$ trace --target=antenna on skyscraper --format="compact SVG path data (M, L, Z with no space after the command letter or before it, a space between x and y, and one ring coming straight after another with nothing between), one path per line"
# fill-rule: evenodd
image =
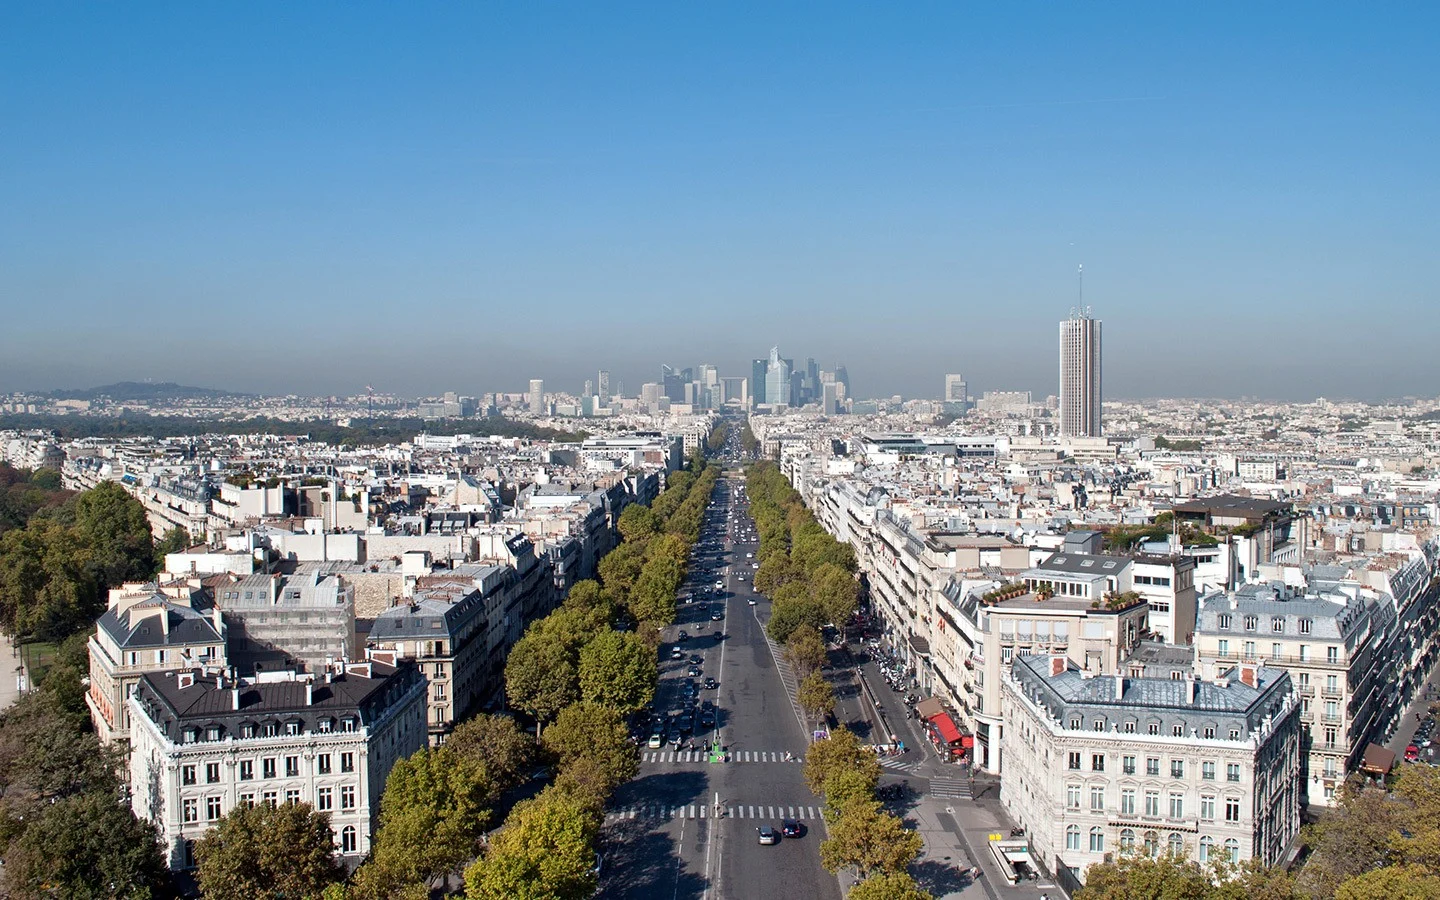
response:
M1079 264L1077 273L1078 291L1078 308L1083 316L1084 313L1083 292L1083 264Z

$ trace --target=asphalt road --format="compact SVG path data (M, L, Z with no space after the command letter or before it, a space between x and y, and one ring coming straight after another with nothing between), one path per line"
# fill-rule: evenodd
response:
M697 684L712 676L720 682L717 690L698 689L698 701L711 701L717 708L715 730L697 726L678 750L668 741L658 750L642 745L640 775L618 792L606 821L599 897L656 900L706 900L782 896L788 900L840 900L839 882L820 865L818 847L823 835L819 799L805 786L800 759L808 742L786 684L789 670L776 666L760 623L768 614L768 601L752 591L754 541L732 541L754 528L743 499L734 500L732 490L744 484L741 477L721 477L683 591L695 599L680 604L678 617L661 648L661 679L655 708L668 715L690 707L681 694L692 654L700 657ZM769 847L758 844L757 827L767 824L778 828L785 817L798 818L806 831ZM708 741L723 745L730 761L713 761L701 750L688 750L692 737L698 749ZM710 619L716 609L724 610L722 622ZM677 645L685 658L671 659ZM689 640L677 640L682 629Z

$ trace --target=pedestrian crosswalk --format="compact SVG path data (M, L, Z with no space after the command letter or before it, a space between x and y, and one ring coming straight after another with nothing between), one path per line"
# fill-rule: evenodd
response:
M971 799L973 795L971 782L968 778L942 777L930 778L930 793L933 797L941 799Z
M709 757L703 750L657 751L642 751L642 762L662 764L704 763L709 761ZM756 763L777 763L798 761L800 757L780 751L731 750L729 756L729 762Z
M787 819L805 820L820 820L820 808L815 806L786 806L727 803L720 807L718 817L716 807L711 804L698 803L679 806L657 805L628 806L608 813L606 817L607 822L630 820L708 819L719 818L778 821Z
M890 770L913 774L920 765L921 760L906 760L900 757L888 757L882 756L879 761L882 768Z

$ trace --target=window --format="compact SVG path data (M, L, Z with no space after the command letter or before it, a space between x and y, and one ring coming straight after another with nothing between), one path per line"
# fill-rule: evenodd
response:
M1298 620L1298 629L1300 634L1310 634L1312 630L1312 619L1308 618L1302 618Z
M1169 804L1169 817L1172 819L1180 819L1184 818L1184 803L1183 794L1172 792L1168 796Z
M1092 730L1098 732L1103 732L1105 723L1103 719L1095 719L1092 723Z
M1204 761L1202 764L1202 779L1207 780L1215 780L1216 774L1216 763L1213 761Z
M347 717L347 718L341 720L341 731L348 733L355 732L357 728L355 719Z
M1172 759L1170 762L1170 777L1179 779L1184 777L1184 761Z
M1230 863L1235 864L1239 864L1240 860L1240 854L1239 843L1237 839L1231 838L1226 840L1225 847Z
M1183 853L1183 837L1178 833L1171 832L1168 841L1168 851L1171 856L1180 857Z
M1217 647L1218 655L1222 656L1228 656L1230 652L1229 643L1228 639L1219 639Z
M262 760L262 778L271 779L275 778L277 773L276 764L276 759L272 757L267 757Z
M343 752L341 755L341 773L348 773L354 771L354 756L353 752Z
M1325 703L1325 709L1324 714L1327 720L1335 720L1338 716L1338 710L1336 701L1328 700Z
M341 787L340 798L341 809L345 810L354 809L356 804L355 787L351 785L346 785Z
M185 823L193 823L198 822L199 818L198 813L198 800L195 798L186 798L182 800L182 821Z
M221 738L221 730L219 726L209 726L207 729L207 741L219 741Z
M286 735L295 736L302 734L302 723L298 721L291 721L286 723Z
M1090 809L1093 811L1103 811L1105 807L1105 789L1102 787L1092 786L1090 790Z
M1229 730L1228 735L1229 741L1236 741L1240 739L1240 729L1233 728Z
M1231 797L1225 799L1225 821L1231 823L1236 823L1240 821L1240 799Z
M239 779L243 781L253 780L254 776L254 765L253 760L241 760L239 763Z
M1278 642L1273 642L1271 645L1271 659L1279 660L1282 656L1282 644Z
M1182 737L1184 734L1184 727L1183 723L1176 723L1172 725L1172 736L1177 737Z
M1069 724L1070 730L1079 730L1081 727L1081 717L1072 717Z
M247 792L239 794L239 805L246 808L254 807L255 803L255 794L252 792Z
M330 733L333 727L333 723L331 719L327 718L322 718L317 723L317 729L319 733Z
M1285 621L1283 616L1273 616L1271 624L1272 632L1277 633L1283 633Z
M1338 653L1339 655L1338 647L1331 646L1326 649L1327 662L1331 664L1336 664L1339 662Z
M264 737L278 737L279 729L278 723L272 722L268 722L263 725L262 731Z
M1076 810L1080 809L1081 801L1081 787L1077 784L1067 785L1066 792L1066 797L1067 809Z
M1120 846L1122 851L1127 852L1133 851L1135 844L1135 834L1132 829L1126 828L1121 831L1120 836Z
M1246 631L1255 631L1258 627L1258 617L1254 615L1248 615L1244 617L1244 627Z
M1098 754L1092 754L1092 771L1099 772L1103 772L1105 769L1105 755L1096 753Z
M1326 692L1338 692L1338 676L1333 674L1326 676Z
M212 822L216 821L221 818L221 798L217 796L206 797L206 820Z
M1066 827L1066 850L1080 851L1081 847L1080 828L1074 824Z
M322 811L327 811L333 809L333 788L329 787L319 787L316 792L316 809Z
M327 753L325 754L318 754L316 757L316 768L317 774L331 774L331 755Z
M1148 817L1156 817L1160 816L1159 801L1160 796L1158 791L1150 790L1145 791L1145 798L1144 815Z
M266 805L272 808L276 807L278 795L276 791L273 790L263 791L262 798L262 802Z
M1123 728L1124 733L1133 734L1135 730L1135 723L1132 721L1128 721L1124 723Z
M1151 736L1159 735L1160 731L1160 723L1156 722L1150 722L1147 727L1148 734L1153 735Z
M299 777L299 756L285 756L285 765L286 777Z
M1135 816L1135 807L1136 791L1133 789L1124 789L1121 791L1120 806L1120 811L1122 815L1131 816Z
M1247 659L1253 659L1256 654L1256 645L1254 641L1245 641L1243 644L1243 656Z
M1214 795L1202 795L1200 799L1200 819L1207 821L1213 821L1215 817L1215 803L1216 799Z
M1122 769L1124 774L1129 775L1134 775L1136 771L1136 757L1132 755L1127 755L1122 758Z
M1149 856L1153 857L1158 855L1159 844L1158 839L1158 834L1153 831L1146 831L1143 840L1144 853Z
M1198 860L1201 864L1205 864L1209 862L1213 848L1213 840L1209 835L1200 837L1199 845Z
M253 739L256 735L257 730L255 724L251 723L244 723L241 727L241 737L247 739Z
M1222 614L1217 617L1217 627L1221 629L1230 629L1232 626L1232 617L1228 614Z
M1227 763L1227 781L1232 782L1239 782L1241 779L1240 765L1236 763Z
M1299 675L1299 683L1302 688L1310 686L1310 673L1306 672L1301 672Z
M220 781L220 763L207 763L205 768L206 772L206 784L214 784Z
M342 829L341 844L341 849L342 853L354 853L357 848L357 829L353 826L347 825Z
M1159 758L1149 757L1151 758L1147 758L1146 771L1148 776L1159 776L1160 772L1160 762Z
M1089 850L1093 853L1102 853L1104 850L1104 834L1103 829L1097 826L1091 828L1089 836Z
M197 769L195 765L185 765L181 767L181 777L182 785L188 786L197 784Z
M1077 751L1070 751L1067 755L1067 767L1071 770L1080 770L1081 766L1081 754Z
M285 790L285 804L292 804L299 803L301 798L300 796L301 792L298 788L290 788Z

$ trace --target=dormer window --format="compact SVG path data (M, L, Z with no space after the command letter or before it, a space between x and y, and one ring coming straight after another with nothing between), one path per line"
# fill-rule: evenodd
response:
M333 720L327 718L323 718L317 721L317 731L320 733L331 733L333 729Z
M1244 628L1248 631L1255 631L1258 627L1258 617L1254 615L1247 615L1244 620Z
M302 732L302 722L295 720L286 723L286 734L290 736L300 735Z
M355 719L351 717L346 717L340 721L340 731L348 733L354 733L357 729L357 724Z
M1313 620L1306 618L1302 618L1298 620L1299 633L1304 634L1310 634L1312 630Z
M241 725L241 738L250 739L256 737L257 727L254 723L245 723Z
M182 742L186 744L194 743L198 741L200 732L198 728L188 727L183 730L182 737Z
M1220 614L1217 618L1217 628L1224 630L1229 630L1232 626L1232 617L1228 614Z
M217 725L212 725L207 728L206 733L206 741L217 741L221 740L221 735L222 729Z
M1281 616L1272 617L1272 631L1276 633L1280 633L1284 631L1285 619Z

